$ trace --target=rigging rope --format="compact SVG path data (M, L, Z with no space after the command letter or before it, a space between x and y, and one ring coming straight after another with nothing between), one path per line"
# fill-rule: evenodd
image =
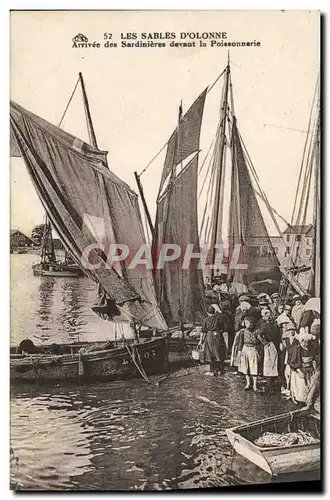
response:
M226 72L227 66L217 78L212 85L208 88L207 93L209 93L217 83L224 74Z
M143 175L142 174L146 172L149 167L160 154L165 148L167 146L168 140L162 147L155 155L150 161L147 165L141 172L139 175L139 177Z
M301 226L300 229L298 244L295 250L294 242L291 248L290 256L294 261L295 265L299 264L301 241L301 236L303 232L303 227L306 223L308 204L310 196L312 175L315 155L316 151L317 129L317 120L315 117L312 129L311 140L306 139L304 151L304 160L306 157L306 150L308 146L306 165L302 164L302 166L305 170L300 202L296 221L296 225ZM300 190L298 184L297 191ZM293 259L294 252L296 257ZM302 176L302 169L301 172L300 179ZM311 111L312 114L313 109Z
M306 222L308 203L309 198L311 189L311 184L313 168L312 168L315 155L315 146L314 144L313 151L313 152L311 156L311 165L308 172L308 183L306 189L306 197L303 214L302 216L300 232L300 236L302 235L303 231L303 226L304 226ZM295 264L298 265L300 254L301 241L301 237L300 237L298 241L298 243L296 252L296 256L294 260Z
M163 146L161 148L154 156L149 162L139 175L140 176L145 173L150 166L156 159L165 148L167 145L169 140L167 140ZM226 71L226 67L222 72L216 79L213 83L208 89L207 92L207 94L211 91L218 82L225 72Z
M211 143L211 144L207 152L199 169L198 174L200 175L202 172L208 156L214 143L216 136L215 136Z
M125 347L132 361L138 370L144 380L149 383L153 383L148 377L142 365L140 367L139 365L135 358L133 351L132 349L132 352L128 346L127 342L125 342ZM136 348L135 352L138 352Z
M285 247L286 247L286 243L283 235L273 214L272 209L270 205L267 197L265 193L262 189L259 182L255 179L257 186L260 191L262 196L261 196L277 229L281 237ZM304 292L299 282L292 276L289 278L291 279L290 283L294 282L299 291ZM248 153L242 137L240 136L242 143L244 149L247 155L248 163L251 169L250 164L252 161ZM277 256L271 243L270 237L268 236L269 240L272 248L274 257L278 260ZM280 295L283 296L283 288L284 287L280 286ZM290 254L289 258L291 261L291 265L295 266ZM286 291L285 297L286 299L289 291L287 286ZM256 172L252 164L253 169L251 171L256 173ZM288 280L287 276L284 274L286 280Z
M309 132L306 130L304 130L290 127L286 127L278 125L272 124L264 124L260 123L262 124L255 124L262 127L269 127L286 130L291 131L298 132L302 134L307 134L308 136Z
M275 207L270 206L272 211L288 226L290 226L290 223L273 208ZM256 190L254 190L256 194L259 198L263 200L263 197L261 193Z
M198 201L200 197L201 196L204 189L207 178L211 170L213 158L214 158L214 150L211 156L209 166L208 166L206 175L203 182L202 186L198 195Z
M308 139L310 131L312 118L313 108L314 106L319 79L319 74L317 80L317 81L315 86L311 109L310 111L308 124L307 133L308 134L305 142L301 164L297 187L296 191L294 204L291 222L292 225L294 222L294 215L296 210L296 206L298 198L299 189L303 168L306 150L308 142Z
M247 149L239 131L238 131L247 159L247 165L249 166L254 179L260 192L261 198L264 202L279 234L285 246L286 246L286 241L285 243L284 237L273 214L272 208L269 203L268 199L265 193L262 189L257 175L251 159L247 151ZM280 264L269 236L267 232L269 242L275 259ZM284 291L283 287L280 282L280 296L283 296ZM300 285L292 277L292 281L294 281L297 287L301 290ZM288 288L286 288L286 297L288 292Z
M259 178L253 165L252 161L240 132L238 131L239 136L247 159L247 163L252 173L254 179L261 194L261 198L264 202L276 228L283 241L283 242L286 247L286 243L284 237L276 219L273 212L272 207L271 207L266 194L261 187L260 183ZM268 236L275 258L278 260L272 245L269 235ZM293 260L292 263L294 265Z
M309 176L309 171L311 167L311 157L313 153L314 145L315 141L314 138L316 125L316 121L314 120L313 130L313 134L311 139L308 145L308 141L305 142L305 148L307 143L308 147L306 165L304 165L305 168L304 177L300 201L297 217L295 222L298 226L301 220L302 212L304 205L306 196L309 196L306 190Z
M213 198L213 194L215 187L215 171L216 173L214 158L214 151L213 151L210 162L209 167L209 168L212 167L210 179L207 191L207 199L205 205L203 214L201 227L200 231L202 232L204 227L204 223L206 214L212 204Z
M67 105L62 116L60 121L58 125L58 127L60 127L63 121L70 104L77 88L79 81L79 77L78 79L75 86L73 91L71 95Z

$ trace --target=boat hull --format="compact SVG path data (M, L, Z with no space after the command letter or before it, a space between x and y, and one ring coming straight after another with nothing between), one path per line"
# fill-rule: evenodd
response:
M62 265L55 264L55 265L45 267L41 264L36 264L32 266L33 274L36 276L64 277L77 277L84 276L84 273L78 266Z
M122 346L111 349L94 351L81 355L77 352L57 355L45 354L23 355L12 355L10 362L10 375L11 383L40 383L55 384L68 382L72 383L87 383L124 378L130 378L141 377L141 374L132 359L126 347ZM168 362L166 340L161 337L148 341L130 345L129 349L135 354L137 360L141 360L144 371L148 375L167 372Z
M257 436L268 430L273 431L277 427L279 431L288 425L292 426L294 430L301 428L312 430L319 437L319 416L298 410L296 411L229 429L226 430L229 441L237 453L244 457L271 475L288 474L314 470L320 468L320 443L319 439L315 443L305 444L298 444L285 447L259 447L252 442Z

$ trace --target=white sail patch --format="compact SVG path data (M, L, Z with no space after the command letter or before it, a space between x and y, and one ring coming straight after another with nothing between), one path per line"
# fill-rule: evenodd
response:
M85 143L81 139L77 138L75 138L73 142L72 148L81 153L83 151L83 147Z
M94 237L95 239L95 243L103 244L105 241L105 223L103 218L101 217L97 217L90 214L84 213L83 216L83 228L86 227Z
M113 230L111 223L106 226L104 218L85 213L83 215L83 232L85 226L95 239L89 248L85 249L86 253L85 258L89 251L97 246L103 250L107 256L107 262L106 264L109 268L114 267L119 275L122 276L122 268L123 262L130 250L127 247L127 253L125 253L126 245L116 244L115 242ZM88 261L88 259L85 261L85 266ZM118 250L120 254L116 254Z

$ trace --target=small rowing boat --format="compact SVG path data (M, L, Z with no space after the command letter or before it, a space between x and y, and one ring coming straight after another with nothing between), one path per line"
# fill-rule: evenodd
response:
M318 469L320 466L320 415L316 413L312 413L301 410L295 411L267 418L250 423L242 425L226 430L228 438L235 451L271 475L275 476L280 474L302 472ZM274 446L274 442L268 444L265 438L263 446L256 444L256 440L261 445L262 437L271 432L273 436L277 435L281 444L278 446ZM291 437L294 433L298 436L296 440L289 439L285 439L286 435ZM309 436L308 442L299 438L304 438L305 435Z

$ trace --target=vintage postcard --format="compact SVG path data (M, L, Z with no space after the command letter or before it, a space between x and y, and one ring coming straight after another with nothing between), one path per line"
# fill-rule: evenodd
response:
M11 11L11 77L10 129L11 229L10 441L11 489L25 491L159 491L223 487L235 491L236 486L308 481L319 484L321 465L320 366L321 355L320 264L320 136L320 11L205 11Z

